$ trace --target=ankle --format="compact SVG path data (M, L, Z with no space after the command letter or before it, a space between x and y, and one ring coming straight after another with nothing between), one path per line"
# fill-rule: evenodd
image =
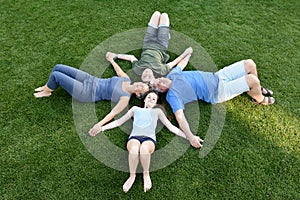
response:
M150 175L149 171L144 171L143 174L145 176L149 176Z

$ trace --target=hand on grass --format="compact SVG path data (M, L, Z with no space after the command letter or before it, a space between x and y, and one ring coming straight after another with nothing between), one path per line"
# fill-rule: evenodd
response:
M108 61L110 62L113 61L116 56L116 54L111 52L107 52L106 55L107 62Z
M202 146L202 144L201 144L203 141L200 137L196 136L192 136L194 137L190 139L190 143L193 147L197 148L201 148Z
M93 128L92 127L89 131L89 135L91 136L95 136L102 131L102 125L101 127L98 123L94 125Z

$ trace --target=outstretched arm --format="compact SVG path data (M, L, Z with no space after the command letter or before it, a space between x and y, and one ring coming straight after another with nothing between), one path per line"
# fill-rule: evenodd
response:
M132 62L135 61L139 60L133 55L125 54L118 54L110 52L107 52L107 56L108 55L112 56L113 59L120 59Z
M183 59L187 56L187 55L192 54L193 50L192 47L187 48L180 56L179 56L174 60L166 64L169 66L170 70L171 69L175 66Z
M187 56L185 57L179 62L177 66L179 66L183 71L184 69L187 65L191 56L191 54L187 54L189 55L185 55Z
M193 147L198 148L202 147L201 141L202 142L204 141L199 137L194 135L191 131L189 125L182 109L175 111L175 117L181 129L185 134L187 138L190 142L190 143Z
M122 97L121 97L119 101L114 107L109 114L106 115L101 121L96 124L89 130L89 134L92 136L94 136L100 132L101 131L101 127L105 124L113 119L114 117L125 109L129 102L130 97L124 97L126 96Z
M101 131L103 131L115 128L115 127L119 127L120 126L130 119L133 115L134 113L134 109L136 108L132 107L127 113L120 118L103 126L102 125Z
M170 122L165 115L161 109L158 109L158 116L160 120L168 129L169 130L178 136L183 137L181 138L187 139L185 134L179 129Z
M114 69L119 77L128 77L128 76L121 68L114 60L113 54L110 52L109 51L106 55L106 59L111 63Z

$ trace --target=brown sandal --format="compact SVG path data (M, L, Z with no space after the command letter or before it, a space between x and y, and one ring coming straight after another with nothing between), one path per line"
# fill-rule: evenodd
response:
M269 89L262 87L261 88L262 94L266 96L272 96L273 95L273 91Z
M272 97L264 97L264 99L260 102L258 102L254 99L252 99L252 102L256 104L265 105L270 105L275 103L275 99Z

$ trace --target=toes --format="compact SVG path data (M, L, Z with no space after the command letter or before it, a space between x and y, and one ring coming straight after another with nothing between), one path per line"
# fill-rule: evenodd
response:
M135 180L135 177L129 177L125 183L123 185L123 190L125 193L129 191L133 184Z
M145 192L149 191L152 187L152 183L150 177L151 176L144 176L144 192Z
M42 87L39 87L34 90L36 92L40 92L44 90L44 89L43 85Z
M49 97L52 93L48 93L43 91L41 92L34 93L34 96L37 98L45 97Z

